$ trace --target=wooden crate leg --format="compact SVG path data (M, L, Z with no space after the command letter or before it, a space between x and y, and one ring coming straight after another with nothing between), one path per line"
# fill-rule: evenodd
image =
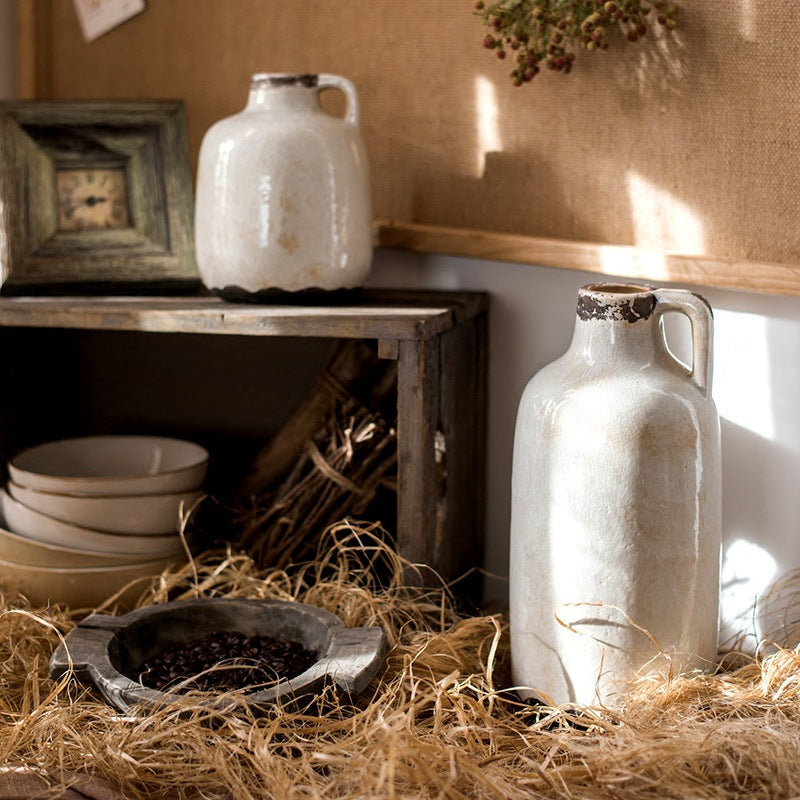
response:
M440 422L445 453L446 474L444 489L444 506L446 510L441 541L442 551L436 554L436 561L447 576L455 578L483 565L484 556L485 483L486 420L487 402L487 317L484 313L443 334L441 341L441 391ZM476 570L455 592L477 601L482 587L480 575Z
M400 554L414 563L427 564L438 570L442 565L437 563L436 554L441 552L442 516L439 509L438 480L435 445L436 430L439 425L440 379L439 337L421 341L403 340L399 342L398 359L398 506L397 543ZM409 573L408 582L415 582L413 574Z

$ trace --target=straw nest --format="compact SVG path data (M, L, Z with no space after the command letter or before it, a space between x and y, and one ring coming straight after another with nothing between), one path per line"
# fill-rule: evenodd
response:
M508 688L507 632L501 615L465 616L457 612L447 589L410 589L399 580L407 566L384 543L375 526L342 523L327 531L314 561L282 570L257 571L248 557L230 553L191 564L178 573L161 575L141 597L140 604L200 596L296 599L338 613L348 625L382 625L390 645L384 669L361 697L346 705L324 695L303 709L277 708L254 718L243 703L238 713L216 714L191 698L151 714L121 715L72 679L55 684L46 676L49 653L74 623L65 609L29 609L17 598L6 597L0 617L0 764L29 765L51 776L86 772L114 785L130 798L235 798L239 800L274 798L605 798L787 798L800 796L800 652L783 650L730 671L672 679L649 678L632 686L625 709L619 713L536 708L520 703Z

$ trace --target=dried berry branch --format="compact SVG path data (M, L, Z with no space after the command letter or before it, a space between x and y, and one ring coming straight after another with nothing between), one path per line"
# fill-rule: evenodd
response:
M510 77L516 87L529 82L539 73L542 64L551 70L570 73L575 60L574 48L581 47L588 51L603 50L609 48L609 34L616 27L629 42L635 42L648 34L650 21L673 31L677 24L678 7L670 0L499 0L489 3L478 0L474 5L484 24L492 30L483 38L483 45L503 61L511 50L516 62Z

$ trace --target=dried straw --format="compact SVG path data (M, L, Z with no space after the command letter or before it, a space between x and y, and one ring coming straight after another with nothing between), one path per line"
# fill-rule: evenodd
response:
M237 714L208 711L193 697L152 714L123 716L72 680L55 685L45 674L50 651L73 624L66 609L27 609L18 601L8 597L0 621L0 764L37 766L50 775L87 771L120 788L128 798L235 798L239 800L333 798L572 798L636 800L675 798L787 798L800 796L800 650L782 650L731 672L675 678L644 678L631 688L624 711L537 709L518 702L508 686L508 650L505 624L500 615L466 617L457 613L447 589L406 588L399 579L408 565L386 546L377 527L343 522L327 532L314 559L300 566L257 572L248 557L229 553L160 577L140 602L161 602L175 598L229 596L298 599L338 613L349 625L383 625L391 647L383 670L362 697L346 704L324 695L304 709L277 708L257 718L243 704ZM390 576L379 585L376 574Z
M249 496L247 503L231 512L238 530L236 537L237 545L249 553L257 565L284 566L310 557L318 544L320 533L337 520L345 516L360 517L369 507L381 487L389 487L394 491L394 476L396 465L396 431L388 426L380 414L369 410L353 397L335 398L329 412L315 431L298 442L299 448L290 471L277 485L269 486Z

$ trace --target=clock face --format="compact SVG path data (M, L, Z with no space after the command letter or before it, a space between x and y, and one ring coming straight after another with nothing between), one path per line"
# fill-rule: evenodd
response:
M59 231L74 231L127 228L131 225L128 203L125 170L120 168L83 168L79 169L57 169L58 227Z

